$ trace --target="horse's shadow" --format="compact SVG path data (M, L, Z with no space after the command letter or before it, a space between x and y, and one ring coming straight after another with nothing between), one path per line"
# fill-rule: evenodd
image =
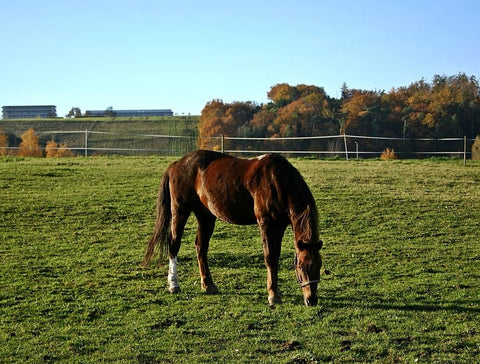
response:
M400 297L396 299L371 292L369 298L356 297L344 294L340 295L335 289L324 288L321 281L318 287L319 304L323 309L332 310L345 309L362 306L370 309L386 311L391 310L409 312L430 313L444 310L450 312L460 314L480 314L479 301L471 300L445 301L416 300L414 304L406 302ZM209 261L214 277L216 276L215 271L219 269L232 269L232 273L226 274L225 280L230 282L219 282L220 295L237 295L252 296L253 292L264 287L266 272L263 254L233 254L229 252L210 252ZM286 287L290 285L283 282L281 288L284 302L289 302L293 304L303 304L302 295L294 289ZM293 271L293 258L287 253L282 253L280 259L280 270ZM234 269L250 270L247 278L236 283L228 278L239 273ZM187 264L196 265L196 257L188 255L181 258L183 262ZM265 298L261 290L261 294L256 298L262 302ZM292 283L294 279L292 275Z
M210 266L214 268L215 267L230 268L238 268L265 269L264 257L260 254L234 254L220 252L210 253L208 258Z
M247 254L235 254L228 252L209 252L208 259L209 264L212 269L212 273L215 274L215 268L230 268L234 269L236 268L247 269L249 268L253 270L257 269L261 269L265 270L265 263L263 253ZM286 253L282 253L279 260L280 269L284 269L293 270L294 266L293 265L294 260L292 256ZM196 256L181 256L181 261L188 264L196 264Z

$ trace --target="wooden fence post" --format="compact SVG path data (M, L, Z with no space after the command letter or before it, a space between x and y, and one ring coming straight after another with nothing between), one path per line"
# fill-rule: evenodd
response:
M347 141L345 132L343 136L344 138L345 154L346 159L347 163L349 160L348 152Z
M88 155L88 129L86 129L85 132L85 143L84 156L87 157Z

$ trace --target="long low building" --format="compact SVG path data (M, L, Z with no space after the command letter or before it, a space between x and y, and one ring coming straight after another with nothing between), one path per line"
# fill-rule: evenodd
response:
M47 118L57 117L56 106L54 105L33 105L29 106L3 106L2 109L3 115L3 119L33 119L38 118L42 119Z
M138 117L161 116L173 116L173 111L170 109L148 109L126 110L120 110L109 109L105 110L85 110L85 116L96 116L100 117L104 116L127 117Z

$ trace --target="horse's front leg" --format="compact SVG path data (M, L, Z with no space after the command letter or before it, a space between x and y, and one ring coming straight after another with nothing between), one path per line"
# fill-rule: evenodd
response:
M208 254L209 242L214 230L215 222L216 219L209 211L203 210L196 213L198 224L197 234L195 242L201 282L202 289L208 294L217 294L218 290L213 281L209 268L207 254Z
M278 274L279 260L281 248L281 243L285 229L285 227L280 224L275 222L268 224L260 220L258 223L260 228L263 246L264 258L267 270L267 283L268 301L270 305L281 302L281 296L278 284Z
M281 296L280 291L278 287L278 266L279 254L272 253L272 249L269 249L264 243L264 254L265 262L267 270L267 283L268 301L270 305L281 302Z

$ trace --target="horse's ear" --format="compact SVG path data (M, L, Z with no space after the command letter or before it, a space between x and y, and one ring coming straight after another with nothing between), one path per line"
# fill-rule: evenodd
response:
M301 251L311 248L309 249L314 249L319 250L322 248L323 244L323 243L320 239L318 242L314 243L306 243L301 240L299 242L298 240L297 246L300 251Z
M305 243L301 240L300 239L297 243L297 246L300 251L303 251L308 248L308 244Z

